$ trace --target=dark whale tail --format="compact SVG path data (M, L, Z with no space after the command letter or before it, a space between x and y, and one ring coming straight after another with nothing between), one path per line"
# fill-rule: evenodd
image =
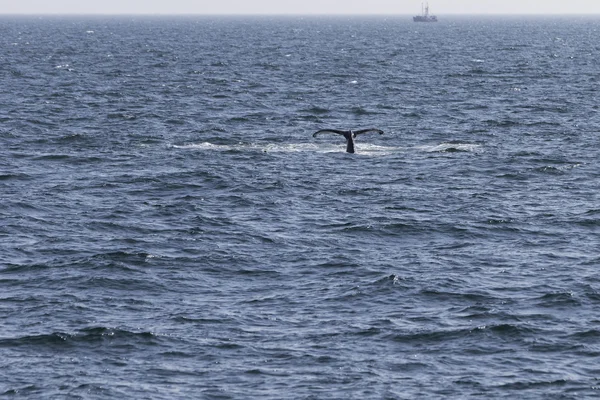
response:
M347 142L346 152L351 153L355 153L354 139L357 135L366 133L371 132L376 132L380 134L385 133L381 130L373 128L364 129L355 131L350 130L346 131L345 130L329 129L322 129L314 133L312 137L316 137L319 134L325 133L329 133L338 134L344 136Z

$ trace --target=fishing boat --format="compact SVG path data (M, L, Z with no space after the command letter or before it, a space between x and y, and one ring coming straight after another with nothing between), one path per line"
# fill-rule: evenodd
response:
M434 15L430 15L429 12L429 7L428 3L424 6L422 2L422 11L421 15L415 16L413 17L413 21L416 22L438 22L438 18Z

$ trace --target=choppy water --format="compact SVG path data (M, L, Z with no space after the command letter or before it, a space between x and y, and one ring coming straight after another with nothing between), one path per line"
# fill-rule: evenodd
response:
M438 24L413 24L409 18L2 18L0 29L0 397L21 398L241 399L320 398L354 399L471 398L571 399L596 397L600 386L600 261L599 134L600 21L596 18L445 18ZM343 137L310 135L323 127L345 129L380 127L386 134L358 136L356 154L346 154Z

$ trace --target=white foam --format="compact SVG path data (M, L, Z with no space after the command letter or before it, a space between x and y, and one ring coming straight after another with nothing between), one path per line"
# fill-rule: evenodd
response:
M176 149L198 151L224 152L231 151L246 152L283 153L299 153L303 152L316 153L345 153L346 147L345 140L340 141L326 142L279 143L248 143L216 144L208 142L204 142L181 144L173 144L169 147ZM406 151L406 147L386 146L365 142L360 142L356 144L356 154L363 156L382 156Z
M172 145L171 147L177 149L207 151L251 151L273 153L317 152L320 153L345 152L345 144L327 143L275 143L259 144L255 143L247 144L242 143L236 144L228 144L224 145L205 142L193 143L181 145ZM377 146L362 144L358 152L371 153L389 151L390 147Z
M189 149L210 150L230 150L231 146L218 145L209 143L207 142L203 142L201 143L190 144L180 145L172 145L173 148L180 149Z

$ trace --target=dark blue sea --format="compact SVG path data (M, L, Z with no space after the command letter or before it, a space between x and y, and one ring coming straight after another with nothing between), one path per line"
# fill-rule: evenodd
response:
M583 399L600 397L600 17L443 17L438 24L418 24L406 17L3 17L0 21L0 398L30 399ZM356 154L346 153L342 135L311 135L320 129L383 129L356 137Z

